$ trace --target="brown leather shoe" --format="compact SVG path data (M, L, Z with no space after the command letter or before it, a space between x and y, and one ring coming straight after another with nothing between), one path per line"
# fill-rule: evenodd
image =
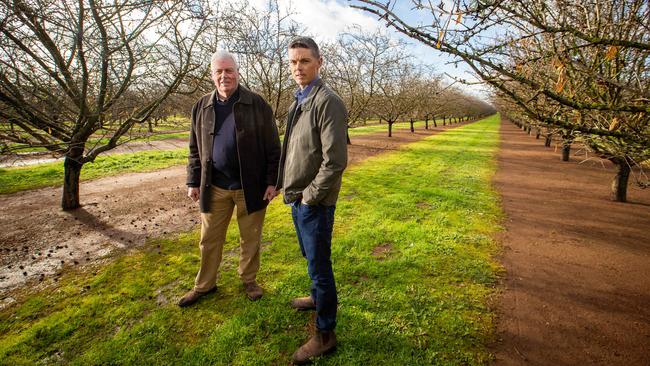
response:
M191 305L197 302L200 298L217 290L217 286L215 286L209 290L204 292L200 292L195 290L194 289L186 293L179 301L178 306L181 307L186 307Z
M314 310L316 310L316 305L314 301L311 296L307 296L305 297L295 298L291 300L291 307L301 311Z
M248 298L252 301L255 301L259 299L263 296L263 290L255 281L251 281L253 282L244 283L244 288Z
M298 349L292 356L292 360L294 364L299 365L305 364L311 362L316 357L330 353L336 349L337 341L334 331L316 331L313 337Z

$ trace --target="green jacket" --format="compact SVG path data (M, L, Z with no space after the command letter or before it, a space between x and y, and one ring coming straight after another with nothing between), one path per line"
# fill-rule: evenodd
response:
M335 92L318 80L302 104L297 107L295 101L290 108L280 162L280 169L278 187L282 188L285 203L292 203L301 198L307 205L315 205L319 204L331 206L336 204L341 185L343 171L347 165L347 111L343 102Z

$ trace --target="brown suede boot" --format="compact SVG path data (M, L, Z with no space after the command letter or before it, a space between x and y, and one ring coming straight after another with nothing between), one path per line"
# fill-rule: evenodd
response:
M195 303L202 297L217 290L217 286L214 286L213 288L209 290L204 292L200 292L195 290L194 289L186 293L180 300L178 304L179 307L186 307L191 305Z
M257 281L251 281L253 282L244 283L244 288L248 298L252 301L255 301L259 299L263 296L263 289L255 282Z
M313 337L309 339L309 341L303 345L293 354L292 359L293 363L297 365L307 364L313 360L313 358L330 353L336 349L337 341L334 331L316 331Z
M295 298L291 300L291 307L292 307L298 310L304 311L309 310L316 310L316 305L314 301L311 296L309 296L305 297Z

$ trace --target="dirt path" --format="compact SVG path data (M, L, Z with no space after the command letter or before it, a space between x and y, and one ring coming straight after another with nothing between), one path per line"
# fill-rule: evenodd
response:
M10 291L26 284L37 285L52 276L56 277L65 267L89 265L103 259L118 249L125 249L142 245L147 238L156 237L170 233L187 231L199 223L198 207L186 197L185 178L186 174L184 165L153 172L128 174L85 182L81 182L80 193L83 207L72 212L60 211L60 188L48 188L0 196L0 272L0 308L14 301ZM419 140L449 127L449 126L411 132L407 130L395 130L391 139L386 137L386 132L352 138L352 144L349 148L350 165L370 156L396 149L403 144Z
M502 195L503 206L507 217L502 238L504 249L502 260L507 272L498 310L498 342L493 346L497 365L650 365L650 201L650 190L641 190L630 185L627 204L613 202L608 199L610 182L614 172L612 165L593 162L579 163L579 158L572 157L572 162L561 162L559 153L543 146L543 141L531 137L506 121L501 126L501 148L498 160L499 168L495 178L495 186Z

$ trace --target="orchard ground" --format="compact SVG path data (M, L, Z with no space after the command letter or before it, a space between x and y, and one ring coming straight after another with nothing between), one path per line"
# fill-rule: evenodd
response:
M502 206L506 214L501 240L503 247L502 262L508 274L504 281L503 295L498 307L497 340L493 347L498 365L650 365L650 277L647 272L650 267L650 189L642 190L630 182L627 203L609 201L610 183L616 172L611 164L597 160L585 160L584 151L572 156L570 162L561 162L559 149L545 148L542 141L526 134L511 123L503 122L497 172L493 183L502 196Z
M503 276L500 298L494 301L498 321L491 349L498 365L564 365L585 364L608 365L650 365L650 357L645 351L650 341L650 281L645 274L650 265L650 245L647 241L647 233L650 229L650 192L630 187L629 204L615 203L608 200L609 182L614 174L611 165L592 161L583 163L575 155L569 163L560 162L559 153L543 147L543 143L504 121L501 127L501 141L494 184L502 199L504 231L497 236L503 247L500 259L508 273ZM148 173L131 173L81 183L82 210L63 212L58 209L60 189L47 188L0 196L0 225L5 229L0 234L2 257L0 272L3 307L11 307L16 300L19 304L29 292L50 286L66 270L91 272L110 262L121 253L141 246L149 239L194 229L198 222L197 208L185 197L184 167L174 167ZM415 133L396 129L392 138L387 138L385 132L353 137L350 149L351 164L355 164L375 155L397 150L404 144L417 141L443 129L434 127L426 132L420 124ZM391 251L388 245L377 250Z

